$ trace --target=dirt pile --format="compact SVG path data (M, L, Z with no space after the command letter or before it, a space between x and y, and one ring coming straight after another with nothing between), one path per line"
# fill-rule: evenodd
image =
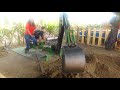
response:
M86 66L85 66L85 69L84 72L81 73L78 73L78 74L66 74L62 72L62 60L56 56L52 57L51 60L48 61L43 61L41 63L43 65L43 68L44 68L45 72L43 75L42 73L39 73L39 75L34 74L33 71L31 71L31 73L29 75L31 75L32 76L32 73L35 75L34 77L36 77L36 78L120 78L120 51L116 51L116 50L108 51L103 48L99 48L99 47L93 47L94 46L80 45L81 48L84 49L84 52L85 52L85 58L86 58ZM19 58L20 62L17 63L16 59L15 61L13 60L15 63L14 65L18 64L19 66L20 62L22 62L22 64L21 65L22 65L22 68L24 66L26 67L26 63L29 63L27 62L25 63L25 61L29 61L25 59L24 57L17 56L16 54L13 54L13 56L15 55L17 57ZM8 53L4 49L1 49L1 51L0 51L0 57L6 56ZM10 62L9 65L3 65L3 63L1 62L1 68L4 67L4 68L7 68L10 65ZM31 67L32 64L30 66L28 64L29 68L33 68L33 66L35 66L35 69L37 74L38 73L38 70L36 70L37 69L36 64ZM20 77L23 76L23 73L21 73L21 72L24 72L24 70L19 73L20 75ZM12 67L11 71L12 71L16 68L13 67L11 66L10 67ZM5 59L10 61L9 59L10 59L9 57ZM22 61L23 58L25 59L25 61ZM23 62L25 63L25 65L23 64ZM5 62L8 63L8 61ZM25 74L28 75L28 73ZM5 61L4 59L3 62ZM13 62L11 64L13 64ZM26 76L27 78L28 76ZM8 70L10 71L9 69ZM11 58L12 59L12 57ZM18 71L16 70L16 71ZM15 75L15 76L17 76ZM11 55L12 56L12 55ZM1 59L2 59L2 58ZM22 59L21 59L22 58ZM31 62L31 61L30 61ZM2 65L3 65L3 66ZM5 67L4 67L5 66ZM21 66L20 66L21 67ZM1 70L2 70L2 69ZM32 69L31 69L32 70Z
M47 74L42 75L49 78L120 78L120 57L117 57L107 56L103 54L99 55L100 54L95 54L91 53L93 54L87 54L86 57L86 62L85 71L81 73L77 74L66 74L62 72L62 64L61 59L50 63L44 61L44 66L46 73Z

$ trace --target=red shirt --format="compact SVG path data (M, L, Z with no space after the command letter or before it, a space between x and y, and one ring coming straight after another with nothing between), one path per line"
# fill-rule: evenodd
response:
M34 32L36 28L36 26L33 26L28 23L26 25L26 29L25 34L28 34L29 36L28 30L29 30L31 35L35 33Z

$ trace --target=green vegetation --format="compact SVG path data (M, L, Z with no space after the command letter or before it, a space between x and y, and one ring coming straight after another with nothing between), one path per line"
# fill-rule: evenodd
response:
M5 26L3 27L0 26L0 42L4 44L4 46L15 45L21 45L25 44L24 41L25 24L21 23L22 22L17 23L13 23L11 27L12 28L8 28L9 22L8 23L7 19L5 19ZM59 22L57 21L47 23L43 20L41 21L40 21L37 23L35 24L38 26L40 25L45 27L47 32L49 33L49 35L57 36L59 31ZM85 29L89 27L94 28L100 28L103 26L101 25L80 25L78 26L79 25L74 25L73 27L73 29L77 29L75 28L74 27L79 26L77 27L84 28L85 28Z

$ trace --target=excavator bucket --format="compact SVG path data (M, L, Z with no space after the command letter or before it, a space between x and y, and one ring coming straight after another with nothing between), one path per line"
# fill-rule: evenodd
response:
M61 14L59 21L59 31L58 40L55 51L59 53L60 53L61 48L62 47L62 62L62 69L64 70L61 70L65 73L69 73L70 74L75 73L79 73L83 71L84 71L85 63L86 63L85 58L85 56L83 50L78 46L76 46L76 41L75 36L73 30L70 30L70 25L67 14L66 13L62 13L64 14ZM65 31L66 41L66 46L63 46L63 48L62 45L62 41L64 34Z
M79 73L83 71L84 71L85 63L86 63L85 58L85 56L83 50L78 46L74 47L70 47L64 46L62 49L62 68L64 73Z

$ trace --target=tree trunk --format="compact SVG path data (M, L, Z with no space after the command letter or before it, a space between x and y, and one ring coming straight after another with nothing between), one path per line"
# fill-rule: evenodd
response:
M116 49L115 48L115 44L117 40L117 36L119 27L119 21L115 18L117 17L113 17L110 23L112 26L111 32L109 34L107 39L105 43L105 49L110 50Z

